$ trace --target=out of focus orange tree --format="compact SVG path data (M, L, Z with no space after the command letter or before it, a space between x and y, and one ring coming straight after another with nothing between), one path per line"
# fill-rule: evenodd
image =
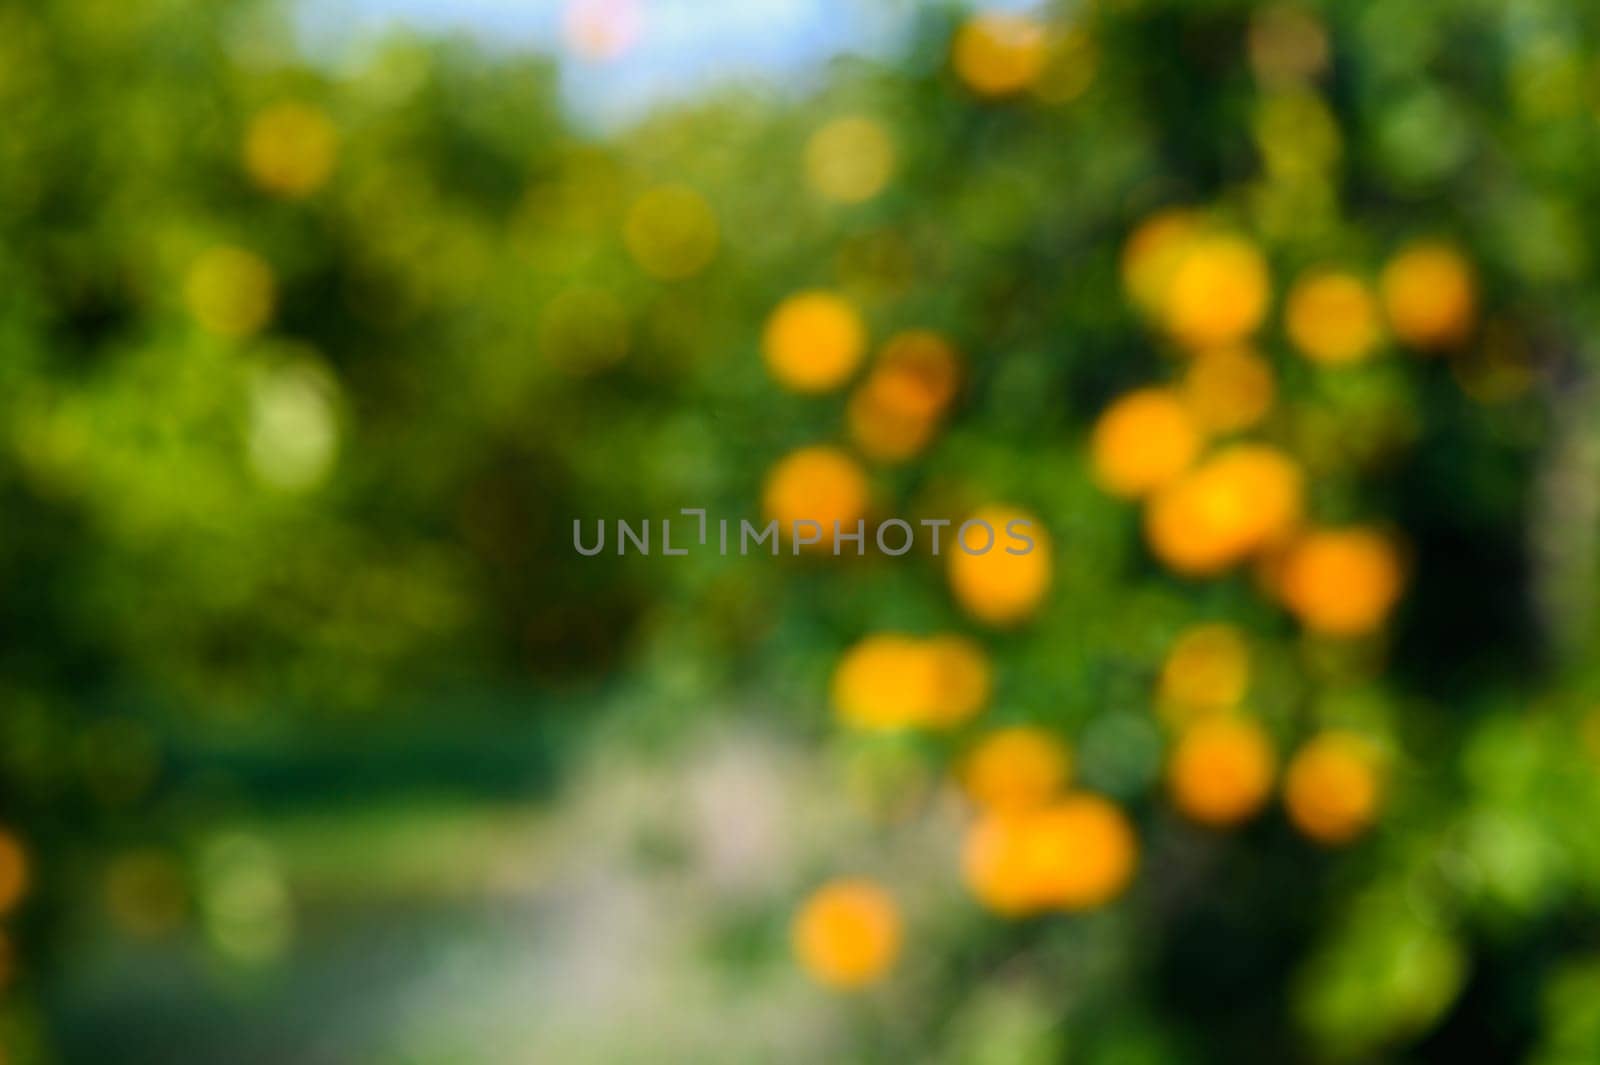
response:
M203 865L182 841L231 811L351 803L406 789L521 796L557 775L574 727L605 711L656 737L735 705L819 746L881 831L955 802L951 897L906 908L893 869L827 869L772 907L763 944L865 1005L857 1019L862 1059L936 1058L957 1040L945 1019L1011 983L1052 1004L1047 1032L984 1039L1000 1060L1589 1060L1600 1041L1600 720L1593 709L1597 477L1594 362L1600 18L1576 2L1269 4L1121 0L1018 16L929 7L902 56L840 60L804 100L731 90L668 108L609 138L577 132L559 112L551 63L398 36L333 69L298 57L282 10L254 4L71 2L0 7L0 495L0 768L5 1053L19 1062L52 1056L50 976L94 936L181 937L205 922ZM733 519L1032 518L1039 550L1029 556L811 553L576 556L572 521L676 517L686 505ZM250 954L256 941L206 926L215 951Z

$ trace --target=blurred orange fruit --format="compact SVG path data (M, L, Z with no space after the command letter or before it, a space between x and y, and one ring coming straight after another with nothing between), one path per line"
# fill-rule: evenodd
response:
M1326 270L1309 273L1297 280L1286 299L1285 326L1290 340L1304 356L1316 363L1343 364L1359 361L1371 355L1379 343L1381 331L1377 301L1366 283L1354 274Z
M1286 606L1311 631L1330 636L1358 636L1375 630L1383 624L1400 595L1403 574L1394 544L1376 530L1360 527L1310 531L1291 545L1278 571L1278 591Z
M934 728L952 728L973 718L987 706L992 688L992 669L987 653L972 640L956 635L944 635L931 638L926 645L932 657L935 680L931 703L925 716L925 723Z
M15 908L27 894L31 878L27 852L20 840L8 829L0 828L0 915L5 915Z
M1070 776L1072 763L1070 750L1064 741L1045 729L1028 726L1013 726L993 731L980 740L966 756L962 764L961 781L966 794L977 805L990 811L1015 812L1043 805L1065 786Z
M834 544L834 525L836 521L843 532L854 532L858 521L864 517L868 502L868 484L864 473L850 457L837 449L824 446L812 446L799 449L780 460L768 474L764 491L765 514L780 523L780 535L786 539L793 535L795 522L816 522L821 530L820 538L806 548L818 552L831 552Z
M1272 744L1260 725L1246 718L1231 716L1209 716L1183 730L1169 759L1167 778L1169 792L1177 809L1196 822L1216 827L1238 823L1256 813L1267 799L1272 784L1275 759Z
M338 130L324 112L310 104L284 102L267 107L256 114L247 129L242 152L245 169L257 186L278 196L294 198L307 196L324 185L334 168L338 144Z
M1125 498L1136 498L1174 479L1190 466L1201 448L1201 438L1186 407L1175 392L1164 388L1144 388L1121 396L1104 411L1096 423L1091 436L1091 458L1097 482L1107 492Z
M982 904L999 913L1011 916L1021 916L1042 907L1028 839L1030 825L1026 813L995 813L982 815L968 828L963 844L961 857L963 876L971 892Z
M957 75L974 92L983 96L996 97L1017 93L1031 86L1044 69L1048 44L1044 27L1034 18L1017 13L987 12L970 17L957 31L952 45L952 62Z
M886 343L867 378L853 394L847 412L853 440L865 455L885 463L904 460L922 449L933 436L938 420L956 393L959 376L959 360L954 350L938 334L923 329L899 333Z
M1182 633L1167 655L1160 674L1158 700L1162 707L1179 718L1199 713L1213 713L1233 709L1244 699L1249 681L1249 652L1242 633L1234 626L1222 623L1196 625Z
M971 616L990 625L1005 626L1019 623L1036 613L1051 585L1053 566L1051 540L1042 523L1030 513L1013 507L996 505L978 509L962 525L947 530L948 538L940 546L948 558L948 575L954 598ZM971 522L986 523L995 535L988 550L977 555L961 547L960 528ZM987 541L983 527L974 524L967 537L968 546L976 552ZM1032 541L1028 548L1020 536Z
M1270 295L1270 277L1265 260L1255 244L1237 235L1213 234L1194 239L1185 246L1171 275L1162 316L1167 328L1176 339L1190 347L1200 349L1236 344L1258 329L1266 313Z
M1380 283L1384 307L1392 330L1404 344L1427 351L1453 347L1465 340L1473 328L1477 302L1477 282L1472 267L1454 246L1438 241L1421 241L1404 248L1384 268Z
M960 359L953 347L939 334L931 330L915 329L897 333L886 341L878 356L872 375L893 383L892 400L895 406L912 415L931 417L943 412L955 396L960 376Z
M822 886L803 903L791 923L791 944L801 967L816 981L835 990L855 990L882 980L899 956L903 933L900 912L893 898L879 885L867 879L837 879Z
M1124 288L1135 305L1150 315L1159 314L1166 305L1171 282L1188 247L1201 232L1201 220L1197 212L1184 208L1168 208L1154 214L1140 223L1124 243L1120 265Z
M795 392L810 393L824 392L838 387L854 372L864 352L866 336L865 328L856 310L841 297L825 291L806 291L787 298L772 312L766 324L763 337L763 352L769 370L778 382Z
M1090 909L1108 903L1123 891L1131 879L1137 862L1137 845L1133 829L1120 809L1103 797L1078 792L1043 807L1016 813L991 813L979 819L969 831L963 849L963 871L969 887L982 903L999 912L1013 916L1050 908L1070 910Z
M1377 752L1367 740L1352 733L1329 731L1312 738L1297 751L1285 772L1284 801L1290 820L1305 835L1322 844L1343 844L1364 832L1376 818L1383 798Z
M846 413L852 441L864 456L883 463L902 462L926 448L937 431L937 419L912 413L894 401L895 384L880 378L871 377L852 394Z
M1251 554L1286 537L1300 521L1303 505L1304 479L1299 466L1280 452L1266 445L1238 444L1219 452L1186 475L1155 493L1148 502L1145 514L1145 535L1153 553L1174 571L1191 577L1219 573Z
M1265 417L1275 400L1276 386L1272 370L1266 360L1248 349L1237 347L1206 349L1196 354L1188 367L1183 379L1181 394L1193 422L1201 431L1219 433L1235 432L1255 425Z
M939 678L936 661L923 641L902 634L875 634L862 639L845 652L835 669L831 689L834 708L841 720L850 726L866 729L897 729L922 724L934 702Z
M1046 904L1072 910L1098 907L1119 895L1131 878L1136 862L1136 844L1132 827L1120 809L1103 797L1081 792L1028 815L1031 822L1030 847L1039 879L1039 890Z
M968 638L950 634L924 638L883 632L863 638L844 653L834 671L831 689L834 709L844 723L860 729L897 729L911 727L952 728L971 719L987 705L992 681L989 659L981 648Z

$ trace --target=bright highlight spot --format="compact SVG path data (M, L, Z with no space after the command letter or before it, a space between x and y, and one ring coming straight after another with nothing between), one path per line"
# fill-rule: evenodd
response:
M981 712L988 703L993 675L987 655L976 643L962 636L943 635L926 638L894 633L881 633L862 638L842 655L831 680L831 699L839 720L851 727L868 730L894 730L912 727L943 729L958 726Z
M1308 274L1297 280L1286 299L1285 327L1291 341L1305 357L1315 362L1333 365L1347 364L1363 360L1373 353L1382 337L1377 302L1367 284L1355 275L1337 271L1320 271Z
M1473 268L1455 248L1442 242L1426 241L1410 245L1392 259L1381 274L1381 289L1385 311L1394 334L1405 344L1428 352L1460 345L1470 334L1476 319L1477 283Z
M1258 328L1265 317L1270 296L1270 279L1266 263L1257 246L1242 237L1220 234L1201 237L1184 248L1172 272L1162 316L1167 328L1178 341L1198 349L1235 344L1244 340Z
M1293 756L1285 776L1284 803L1291 821L1305 835L1322 844L1333 845L1348 842L1363 833L1377 817L1383 796L1378 754L1367 740L1352 733L1329 731L1310 740Z
M338 427L334 407L337 384L326 370L316 364L302 361L259 372L251 386L248 454L253 469L265 482L289 491L305 490L323 481L331 468L338 450Z
M839 990L856 990L877 982L891 969L900 954L903 936L901 916L894 900L881 886L867 879L837 879L826 884L807 899L792 919L790 934L793 950L803 970L818 983Z
M992 626L1008 626L1023 622L1038 611L1051 584L1053 568L1053 547L1043 524L1030 513L1006 506L992 506L979 509L967 520L986 522L995 532L995 543L985 554L971 554L952 541L940 545L948 558L949 581L956 601L974 618ZM1014 521L1018 532L1034 541L1024 554L1010 554L1010 550L1026 550L1008 531ZM971 533L973 550L982 546L982 528L975 525ZM946 530L951 539L958 535L958 525Z
M803 545L806 550L818 553L832 553L834 544L834 526L837 522L842 532L854 532L856 523L865 516L868 503L868 483L865 475L855 461L837 448L814 446L797 450L780 460L768 474L763 495L765 515L779 522L781 536L787 540L793 535L794 523L809 521L820 525L820 539Z
M1137 498L1173 480L1187 469L1198 455L1202 440L1184 403L1175 392L1162 388L1145 388L1123 395L1102 413L1091 436L1091 459L1097 483L1108 493L1125 498Z
M866 342L866 330L856 309L842 298L832 293L814 290L791 296L778 305L767 321L763 336L763 353L769 370L778 382L793 391L805 393L825 392L838 387L854 372L862 357Z
M1372 528L1354 527L1309 531L1289 549L1279 574L1279 592L1286 606L1308 630L1324 635L1346 637L1365 635L1382 626L1399 597L1402 581L1400 562L1392 542Z
M1036 20L1026 15L1002 12L976 14L960 27L953 41L952 62L958 76L977 95L989 97L1000 97L1017 93L1032 85L1044 69L1047 53L1047 41L1044 27Z
M1044 807L1017 813L993 813L983 816L969 831L963 847L963 871L970 889L982 903L999 913L1014 917L1049 909L1073 911L1096 908L1118 897L1130 882L1137 862L1137 841L1127 817L1112 802L1094 794L1076 793Z
M963 789L970 800L985 811L1016 812L1041 806L1057 795L1069 782L1072 766L1071 751L1064 741L1045 729L1028 726L1013 726L988 733L966 754L960 773Z
M1123 244L1120 265L1122 282L1129 297L1141 311L1158 317L1167 303L1172 280L1188 248L1202 231L1202 222L1198 212L1184 208L1167 208L1142 221Z
M1168 764L1168 789L1175 806L1190 819L1205 825L1220 827L1235 824L1253 816L1267 801L1275 770L1272 743L1260 725L1244 717L1216 716L1200 721L1182 731Z
M1304 478L1299 466L1282 453L1265 445L1239 444L1221 451L1150 498L1145 513L1145 535L1153 553L1174 571L1191 577L1217 574L1261 549L1284 540L1300 521L1304 503Z

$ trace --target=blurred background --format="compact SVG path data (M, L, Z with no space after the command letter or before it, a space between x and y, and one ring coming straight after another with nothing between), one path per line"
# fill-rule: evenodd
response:
M1600 1062L1600 654L1594 629L1600 512L1600 10L1578 0L1096 0L981 5L903 0L56 0L0 3L0 1062L432 1065L541 1062ZM725 519L866 522L867 550L686 554L574 550L573 525L676 518L685 506ZM1040 547L1025 558L873 550L879 520L1032 519Z

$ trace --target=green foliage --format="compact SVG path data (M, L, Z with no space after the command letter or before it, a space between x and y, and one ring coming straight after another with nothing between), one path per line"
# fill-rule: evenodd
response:
M1073 738L1080 781L1125 803L1139 829L1143 880L1107 913L1007 923L942 895L907 940L910 976L869 1003L812 1009L831 1060L1010 1062L1595 1060L1600 861L1594 642L1596 241L1600 239L1597 13L1577 2L1310 3L1288 14L1325 31L1327 69L1284 76L1268 53L1277 7L1144 0L1061 6L1087 76L1070 92L978 97L947 61L958 12L924 10L904 55L839 59L805 98L730 86L601 138L562 116L554 60L395 35L334 66L298 57L283 10L254 2L62 0L0 7L0 821L27 847L31 895L4 923L14 956L0 1019L4 1060L166 1061L115 1028L215 1049L228 1038L204 1008L311 970L320 928L295 928L286 899L310 885L373 920L385 900L448 897L451 865L518 851L526 827L499 807L543 798L614 749L677 757L738 711L824 753L814 793L850 792L876 845L939 805L939 769L985 725L1030 721ZM1278 308L1259 339L1280 393L1260 436L1294 454L1307 473L1315 522L1382 522L1405 543L1410 580L1390 630L1349 644L1307 637L1245 566L1211 582L1174 577L1144 546L1138 511L1097 488L1086 445L1095 418L1121 392L1178 377L1185 357L1133 310L1118 273L1127 236L1170 205L1202 206L1265 249ZM860 307L872 344L910 327L935 329L962 352L964 382L942 434L911 462L871 466L874 513L948 517L1000 500L1035 511L1057 545L1052 594L1028 626L994 635L963 615L937 558L575 556L573 519L757 518L766 471L794 447L848 441L847 396L785 393L762 366L762 324L784 296L820 286ZM1150 708L1160 662L1179 631L1221 618L1252 634L1251 707L1285 751L1321 726L1356 727L1385 739L1395 757L1393 801L1371 839L1321 854L1274 812L1232 835L1199 830L1173 814L1160 786L1166 739ZM1283 333L1281 293L1306 266L1336 260L1369 277L1413 236L1450 237L1481 276L1480 327L1461 352L1431 359L1389 344L1370 362L1336 371L1301 359ZM829 675L847 645L884 629L978 635L995 664L996 696L982 723L947 736L825 737ZM788 882L720 914L684 1000L778 984ZM664 279L629 244L630 211L662 184L693 189L715 216L717 249L705 268ZM804 161L814 131L844 114L872 117L894 144L893 179L857 204L818 196ZM337 131L331 172L290 195L252 171L246 147L263 112L287 101L306 107ZM190 1011L141 1010L82 975L109 971L136 991L146 959L183 970ZM672 823L619 850L685 896L696 851ZM306 1010L258 1060L289 1060L296 1027L339 1025L312 985L285 1008ZM902 879L955 895L952 856L937 867L902 863ZM220 248L246 251L267 281L230 258L210 289L196 266ZM414 1060L352 1035L353 1060ZM649 1056L650 1032L609 1034Z

